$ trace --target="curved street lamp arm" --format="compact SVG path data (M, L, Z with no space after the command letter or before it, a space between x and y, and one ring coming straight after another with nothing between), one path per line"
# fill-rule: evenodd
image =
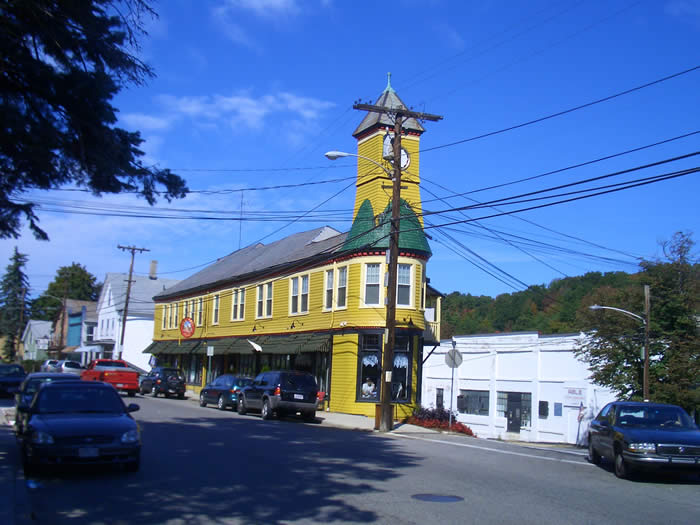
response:
M338 158L349 157L354 157L362 159L368 161L382 169L388 176L393 177L393 174L387 170L384 166L372 159L368 157L356 154L346 152L336 151L330 151L325 153L324 157L325 156L330 160L337 160Z
M647 322L644 317L626 310L614 307L598 305L597 304L589 306L589 309L593 310L606 309L616 311L621 313L639 320L646 326Z

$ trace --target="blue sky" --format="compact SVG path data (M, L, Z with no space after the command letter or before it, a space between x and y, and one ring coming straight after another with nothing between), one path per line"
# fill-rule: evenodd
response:
M442 122L427 122L421 142L421 153L422 196L426 212L474 204L465 198L437 199L531 177L700 130L700 69L611 100L507 132L446 147L441 146L518 125L613 95L700 65L700 0L586 1L482 1L402 0L387 2L324 0L168 0L155 4L160 19L149 23L141 54L158 76L143 86L128 88L116 98L122 128L142 131L147 161L180 173L192 190L211 190L141 211L148 215L168 209L191 210L187 214L239 218L242 200L244 218L300 215L308 210L329 211L323 218L309 215L302 221L173 220L56 213L50 209L89 205L100 210L130 210L148 204L129 195L96 197L67 190L27 194L42 205L41 224L52 241L36 242L26 229L20 239L0 240L0 260L7 262L15 246L29 256L28 273L34 297L42 292L59 267L79 261L101 281L106 272L128 271L129 255L116 249L118 244L148 248L151 252L136 256L135 272L146 275L151 259L157 260L163 277L184 278L206 263L260 239L269 242L295 232L327 224L345 232L350 227L354 194L355 163L348 159L331 162L322 155L329 150L357 151L352 132L365 114L351 108L356 99L373 102L383 90L390 70L394 89L410 108L444 116ZM654 258L662 254L658 244L680 230L693 231L698 242L698 172L666 181L531 211L430 230L433 255L427 270L432 283L439 291L495 295L589 271L637 271L636 257ZM466 196L482 202L506 198L691 153L699 149L700 133L686 138L575 169ZM610 184L696 167L698 156L598 182ZM453 212L426 218L432 225L467 219ZM222 192L300 183L315 183L295 188ZM489 208L466 211L471 219L499 213Z

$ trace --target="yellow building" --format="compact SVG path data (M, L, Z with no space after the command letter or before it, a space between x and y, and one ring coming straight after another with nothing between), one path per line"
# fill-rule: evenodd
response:
M373 416L378 402L383 348L385 343L387 251L391 218L390 165L384 158L386 145L393 134L393 125L385 114L368 113L353 134L358 142L358 172L353 226L346 234L326 226L288 236L269 245L257 244L236 251L154 297L156 303L153 344L144 350L157 356L159 363L176 365L184 369L190 389L198 392L207 380L227 371L253 376L265 369L298 369L314 373L321 391L326 393L325 407L332 411ZM423 344L439 341L440 295L428 285L425 268L431 252L422 228L419 169L419 145L423 128L414 118L404 122L401 207L396 316L397 327L392 376L392 397L397 418L409 415L419 402ZM389 83L375 105L406 108Z

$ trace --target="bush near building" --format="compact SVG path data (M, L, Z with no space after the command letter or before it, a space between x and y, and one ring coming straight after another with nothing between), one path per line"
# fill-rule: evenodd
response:
M456 413L452 413L452 424L450 427L450 411L442 408L420 408L414 411L413 415L405 419L404 422L410 424L426 428L450 431L464 434L473 437L477 437L471 428L456 420Z

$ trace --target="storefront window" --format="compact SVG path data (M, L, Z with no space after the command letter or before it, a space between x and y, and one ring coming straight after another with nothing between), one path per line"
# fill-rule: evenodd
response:
M399 402L410 401L411 361L411 352L410 337L401 336L396 338L394 350L394 358L392 376L392 400Z
M366 334L360 336L360 351L358 352L359 362L358 367L359 375L357 400L366 401L376 402L379 398L379 394L381 370L381 340L379 334Z

